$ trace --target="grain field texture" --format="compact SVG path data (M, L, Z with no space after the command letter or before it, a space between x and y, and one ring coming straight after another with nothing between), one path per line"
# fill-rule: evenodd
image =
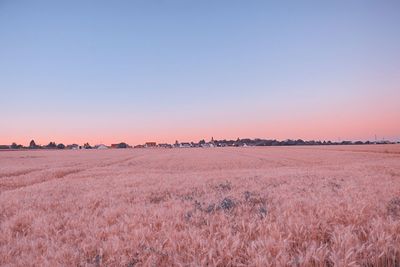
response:
M400 145L366 145L361 146L265 147L190 149L132 149L64 151L0 151L0 266L316 266L400 266Z

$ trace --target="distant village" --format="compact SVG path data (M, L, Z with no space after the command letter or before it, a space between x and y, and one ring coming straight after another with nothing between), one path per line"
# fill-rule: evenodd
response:
M357 145L380 144L397 144L394 142L385 140L377 141L339 141L335 142L331 141L305 141L300 139L296 140L290 140L290 139L282 141L263 139L248 139L250 138L231 140L215 140L212 137L210 141L201 140L198 142L181 142L177 141L173 144L166 143L146 142L147 143L132 146L124 142L108 145L103 144L91 145L88 142L82 145L76 144L71 144L65 145L61 143L57 144L53 141L46 145L39 145L32 139L27 147L20 144L13 143L10 145L0 145L0 149L16 150L21 149L67 149L71 150L90 149L122 149L133 148L137 149L142 148L200 148L227 147L240 147L263 146L302 146L325 145Z

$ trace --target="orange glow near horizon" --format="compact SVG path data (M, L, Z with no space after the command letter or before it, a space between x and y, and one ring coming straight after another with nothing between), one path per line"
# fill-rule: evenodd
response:
M212 138L217 139L258 138L283 140L288 139L319 140L329 140L333 141L344 140L374 140L375 133L379 139L384 139L399 140L400 126L395 121L395 117L388 117L386 121L378 118L371 118L368 120L360 120L356 118L351 118L335 123L331 120L327 119L311 119L308 121L294 121L290 119L283 119L262 123L251 122L231 123L226 123L218 127L214 123L207 127L193 125L172 127L167 127L163 126L157 127L152 126L147 131L145 126L142 130L113 127L107 130L101 128L97 134L95 129L70 132L61 130L50 130L42 128L32 131L28 134L24 133L0 133L0 144L10 144L13 142L20 144L27 145L32 138L38 144L44 145L52 141L59 143L70 144L74 143L81 144L88 142L91 144L109 144L121 142L126 142L132 145L137 144L142 144L149 141L154 141L158 143L172 143L176 140L181 141L198 141L202 139L208 140Z

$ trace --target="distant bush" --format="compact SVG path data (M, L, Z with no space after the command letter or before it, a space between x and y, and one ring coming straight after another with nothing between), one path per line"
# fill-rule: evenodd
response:
M10 147L12 149L21 149L23 146L19 144L19 145L14 142L13 142Z
M65 149L65 145L61 143L57 145L57 148L60 149Z

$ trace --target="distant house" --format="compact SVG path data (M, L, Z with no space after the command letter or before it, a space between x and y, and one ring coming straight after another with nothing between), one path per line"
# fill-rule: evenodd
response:
M129 146L129 145L123 142L117 144L113 144L112 143L111 148L128 148Z
M164 143L160 144L158 144L158 147L163 148L170 148L174 147L170 144Z
M213 143L209 142L207 143L201 144L201 147L206 148L214 147L215 145Z
M128 148L129 146L129 145L123 142L122 142L118 144L118 148Z
M145 148L145 146L143 145L135 145L134 148Z
M180 147L180 144L178 140L176 140L173 146L176 148Z
M156 142L146 142L145 145L146 148L152 148L157 146Z
M70 144L69 146L68 144L66 148L69 149L76 150L80 149L80 146L77 144Z
M195 147L196 148L200 147L200 144L196 142L191 142L190 145L191 143L191 147Z
M185 142L184 143L180 143L179 146L181 148L189 148L193 146L189 143Z
M108 149L108 147L107 146L103 144L98 144L100 145L97 145L93 148L98 149Z

